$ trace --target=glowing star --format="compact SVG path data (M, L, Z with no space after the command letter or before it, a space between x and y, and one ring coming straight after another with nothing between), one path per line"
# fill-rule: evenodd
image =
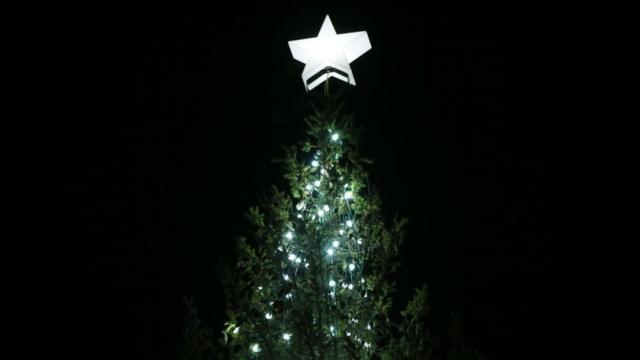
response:
M293 58L306 64L302 74L302 78L307 91L311 90L329 78L334 77L355 86L356 84L352 71L349 64L372 48L366 31L337 34L330 19L327 14L317 37L290 41L289 45Z

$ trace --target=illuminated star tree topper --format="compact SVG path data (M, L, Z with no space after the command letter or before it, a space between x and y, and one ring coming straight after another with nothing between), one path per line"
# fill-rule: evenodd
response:
M337 34L330 19L327 14L317 37L290 41L289 46L294 59L306 64L302 74L302 78L307 92L331 77L344 81L352 85L356 84L351 68L349 64L372 48L366 31Z

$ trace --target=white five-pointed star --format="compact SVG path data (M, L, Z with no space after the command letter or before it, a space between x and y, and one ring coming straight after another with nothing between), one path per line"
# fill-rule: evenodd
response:
M297 60L306 64L302 76L307 91L311 90L324 81L329 77L334 77L353 85L356 84L349 64L372 48L366 31L354 32L337 35L328 14L317 37L290 41L289 46L293 56ZM319 72L324 72L320 77L314 78Z

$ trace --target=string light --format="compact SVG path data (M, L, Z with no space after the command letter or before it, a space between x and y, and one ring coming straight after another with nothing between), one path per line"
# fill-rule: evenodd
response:
M333 133L331 136L331 140L335 142L339 140L339 134L337 133Z
M272 315L271 313L267 313L266 312L265 317L267 320L271 320L273 316Z
M313 167L317 167L319 166L319 162L317 160L313 160L311 163L311 164Z
M291 334L289 333L284 333L282 336L283 340L286 341L290 341L291 337Z
M332 248L328 248L330 249L326 249L328 250L326 251L329 256L332 256L334 254L334 250Z
M287 274L283 274L283 277L285 281L288 281L289 279L289 275Z
M291 261L295 261L296 259L296 255L293 254L289 254L288 259Z
M327 212L331 209L329 207L328 205L324 205L323 208L324 211Z
M311 184L307 184L306 187L307 190L310 191L314 188L313 187Z
M352 264L348 264L350 265L348 266L350 271L354 271L355 270L355 266L352 262Z
M347 200L352 199L353 197L353 192L351 191L346 191L344 195L344 199Z
M353 222L352 220L348 220L346 223L347 227L351 227L353 226Z
M329 282L329 286L331 287L335 287L336 283L334 280L330 280Z
M317 188L318 187L321 185L321 181L320 180L316 180L315 182L314 180L314 184Z
M292 293L287 293L285 296L286 299L291 299L292 297Z
M293 238L293 233L289 231L289 233L288 231L285 235L285 237L290 240Z
M344 233L345 233L343 229L340 229L339 232L340 235L344 235Z
M253 353L259 353L261 350L260 346L258 345L260 344L255 343L253 344L252 344L250 348Z
M339 243L340 245L339 241L335 240L334 240L332 244L332 246L336 248L339 247Z
M353 284L348 284L348 289L351 290L355 287L354 286Z
M317 213L319 217L323 217L325 212L323 209L319 209Z
M240 327L235 327L233 331L233 334L238 334L240 330Z

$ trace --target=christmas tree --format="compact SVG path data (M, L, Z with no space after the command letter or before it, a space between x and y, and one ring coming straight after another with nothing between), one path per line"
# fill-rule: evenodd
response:
M238 240L238 260L234 270L226 272L223 278L228 300L228 315L223 342L226 355L234 359L313 359L428 358L431 348L430 337L422 321L427 312L426 289L419 289L414 299L402 313L403 319L398 325L393 322L390 315L393 286L388 277L397 267L398 246L403 239L406 220L399 218L387 222L381 215L381 200L368 185L368 177L365 167L369 161L360 156L358 145L359 129L355 127L351 116L341 114L339 107L334 109L328 86L329 78L334 77L355 84L348 64L371 47L364 32L336 35L328 16L317 38L290 42L293 56L307 64L303 77L308 90L325 81L326 106L306 118L307 139L286 149L285 177L289 185L287 190L274 189L262 206L250 209L249 218L253 225L252 236ZM307 69L323 68L318 79ZM334 52L326 46L333 44L341 48ZM322 52L316 59L313 54L316 50Z

